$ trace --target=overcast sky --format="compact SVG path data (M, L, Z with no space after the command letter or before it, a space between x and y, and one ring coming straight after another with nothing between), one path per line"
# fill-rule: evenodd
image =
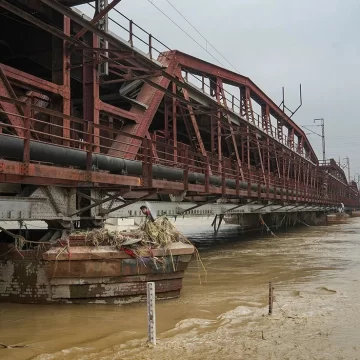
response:
M358 99L360 86L359 68L360 64L360 0L224 0L220 1L198 0L169 0L230 63L242 74L249 77L279 105L281 101L281 87L286 86L286 105L291 109L295 109L299 102L298 86L301 82L303 89L303 106L293 118L300 125L313 125L313 119L323 117L325 121L326 147L327 158L340 158L343 164L346 156L350 157L351 174L360 173L360 128ZM122 0L117 9L173 49L177 49L211 62L216 62L213 58L162 14L154 5L162 10L228 68L235 70L172 8L166 0ZM309 138L319 158L322 159L321 138L311 134ZM125 26L124 19L112 11L110 16ZM80 10L92 15L94 11L85 5ZM124 36L120 29L111 24L111 30ZM320 127L313 127L313 131L321 131Z

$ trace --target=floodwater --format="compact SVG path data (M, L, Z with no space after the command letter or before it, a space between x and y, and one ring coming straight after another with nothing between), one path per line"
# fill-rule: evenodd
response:
M158 302L156 308L158 345L154 348L146 346L147 325L146 304L135 304L126 306L76 305L56 306L1 304L0 329L0 342L7 344L27 344L27 348L0 349L0 359L73 360L168 359L277 359L360 359L360 219L351 219L349 225L334 225L330 227L303 227L280 233L275 238L265 234L244 238L233 226L225 225L217 240L207 231L210 227L197 223L197 233L190 236L201 246L201 258L207 270L207 276L200 272L195 261L191 262L184 281L184 288L180 299ZM273 316L267 316L268 282L273 281L275 299Z

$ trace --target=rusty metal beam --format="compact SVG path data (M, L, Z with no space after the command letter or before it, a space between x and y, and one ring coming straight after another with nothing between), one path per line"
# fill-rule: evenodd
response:
M136 100L148 106L145 111L133 106L130 111L136 116L138 120L136 124L125 125L123 131L140 137L144 137L149 128L151 122L155 115L164 96L164 91L157 89L150 85L144 84ZM121 156L127 159L134 159L141 145L141 141L133 139L126 145L122 135L118 135L113 145L108 154L110 155ZM167 90L171 81L167 78L163 76L154 79L153 82L157 84L162 90ZM168 65L166 72L172 75L174 74L177 68L177 61L171 61Z
M99 148L100 142L98 124L99 126L99 87L98 72L93 64L86 64L82 67L83 77L83 114L84 120L88 122L87 126L94 125L93 130L93 134L90 135L94 142L94 152L99 152ZM88 34L84 38L84 42L90 46L94 46L97 42L97 37L92 34ZM85 56L91 56L92 54L91 50L83 49L83 60L85 63ZM90 131L89 128L86 130Z
M0 67L1 67L5 75L9 80L10 82L14 82L18 85L22 85L26 89L42 90L48 93L52 93L57 94L63 96L63 87L35 76L29 74L14 68L0 63Z
M130 120L137 122L139 118L138 117L138 116L129 111L124 110L118 107L111 105L100 100L99 101L100 107L100 111L101 111L114 116Z
M239 167L241 178L244 179L244 175L242 167L242 163L239 155L238 146L236 142L235 136L231 123L229 116L229 114L224 115L226 116L228 123L230 126L230 133L235 154L238 167ZM227 110L228 108L227 101L226 99L222 80L218 78L217 80L218 84L217 82L218 87L220 87L220 93L222 97L223 105Z
M191 105L187 105L189 112L192 125L195 132L196 137L200 148L201 153L205 158L207 155L204 144L203 143L199 128L197 122L196 118L193 114L193 109ZM190 102L190 99L188 93L186 89L183 89L183 94L185 99L189 102Z
M152 140L151 135L148 130L146 137L149 141L150 139L152 151L152 155L155 160L155 161L159 159L157 152L156 147L153 141Z
M0 105L7 114L6 114L10 124L10 128L12 132L16 133L20 137L24 137L24 130L25 124L23 116L24 114L21 107L20 107L15 104L0 101ZM17 100L16 95L11 86L1 66L0 67L0 96L5 96Z
M118 69L124 71L132 71L130 70L146 72L150 72L154 71L150 68L144 68L137 66L131 66L120 64L110 64L112 65L108 65L112 68ZM110 60L115 60L117 59L110 58ZM158 75L162 75L160 74L155 74ZM151 75L150 73L149 75Z
M108 84L121 83L128 81L142 80L149 79L160 76L162 76L162 72L160 71L152 71L154 72L148 74L142 75L136 76L138 75L132 75L131 73L127 74L122 74L120 79L117 79L105 81L101 82L104 84ZM113 73L115 72L111 71L109 71ZM120 74L116 74L119 76L120 76Z
M191 102L186 100L180 95L175 92L172 93L171 91L166 88L166 89L158 84L148 79L143 79L144 82L161 91L165 94L176 99L178 102L184 104L185 106L190 105L194 108L198 108L200 112L202 108L205 109L204 112L208 111L208 107L205 106L200 104L191 103ZM187 84L182 82L178 80L174 81L175 78L169 80L173 81L174 82L172 83L182 88L189 90L190 88ZM167 77L167 74L163 76Z
M59 117L79 124L86 125L86 121L80 118L75 117L60 113L60 112L45 108L34 105L30 105L31 110L33 110L38 113L46 114L50 116ZM0 95L0 101L2 101L18 105L22 107L26 107L26 103L23 101L8 98ZM121 135L141 141L143 138L130 134L126 133L120 130L116 130L117 134ZM113 128L106 127L101 125L95 126L101 130L109 131ZM0 112L7 114L6 113L0 109ZM108 109L107 106L104 108Z
M126 190L124 190L116 192L116 194L109 196L104 199L95 201L94 203L85 207L80 209L74 213L68 216L74 216L82 213L97 206L101 205L109 201L118 199L121 196L125 193L129 191L128 190L127 188Z
M64 40L62 50L63 50L62 67L62 72L63 80L62 84L63 90L63 113L66 115L70 115L71 111L71 75L69 65L70 67L70 55L66 47L66 43ZM70 132L71 122L67 119L63 118L63 137L66 139L70 139ZM70 36L70 19L64 15L63 28L64 26L64 33L68 36ZM65 146L67 146L71 143L67 140L65 140L64 143Z
M196 152L196 147L194 143L193 136L193 134L191 130L191 127L188 120L184 109L180 107L179 109L182 116L182 119L184 123L187 133L190 145L194 152L195 150Z
M0 174L7 175L12 175L23 176L27 178L35 178L35 180L42 179L47 180L47 184L59 184L65 182L68 184L72 184L72 186L76 186L80 183L84 183L113 184L125 186L131 186L140 187L141 183L140 177L132 176L116 175L102 172L88 171L74 169L40 164L35 164L31 163L26 166L23 165L23 163L5 160L0 160ZM10 180L6 182L11 182Z
M96 15L94 17L90 22L90 23L95 25L100 20L113 8L118 4L119 4L121 0L113 0L109 5L102 10ZM78 32L78 33L74 35L74 39L78 39L84 35L88 30L85 28L84 28Z
M145 195L143 196L142 197L127 201L123 204L108 210L102 212L101 211L102 215L106 215L110 213L118 210L127 206L145 199L154 194L158 192L156 191L158 190L154 189L150 191Z
M177 146L178 148L177 133L177 106L178 104L174 96L172 99L172 121L173 129L172 127L173 136L174 156L174 163L177 163L178 157L178 153ZM176 84L174 83L172 83L172 91L175 96L177 90L176 88Z

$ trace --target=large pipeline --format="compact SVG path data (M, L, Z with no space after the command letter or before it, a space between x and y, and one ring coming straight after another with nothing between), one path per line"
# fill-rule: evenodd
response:
M30 141L30 159L34 161L50 163L62 166L70 166L82 169L86 169L86 159L87 153L81 150L63 147L50 144ZM92 164L94 169L104 170L114 174L124 174L138 176L142 176L142 162L133 160L129 160L100 154L93 153L92 160ZM0 158L6 158L12 160L22 161L23 157L24 141L19 138L0 135ZM180 169L154 164L152 170L154 179L164 179L170 181L183 181L184 177L184 171ZM205 175L200 173L189 172L188 177L189 183L196 184L205 184ZM211 186L221 186L222 182L221 177L215 176L209 176L209 182ZM226 187L233 189L237 188L235 179L226 179ZM239 182L240 189L247 189L248 182ZM252 184L250 188L254 191L258 190L258 184ZM284 193L287 191L277 189L277 194ZM261 191L266 192L266 186L261 186ZM269 192L274 193L274 188L270 187ZM289 191L289 195L292 195L293 191Z

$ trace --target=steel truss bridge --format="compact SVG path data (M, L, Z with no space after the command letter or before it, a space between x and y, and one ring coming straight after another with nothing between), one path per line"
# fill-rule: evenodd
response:
M107 217L139 216L138 201L152 200L157 212L170 215L316 211L326 211L343 203L348 209L359 208L359 193L355 182L348 183L343 171L334 160L320 162L303 130L290 118L249 78L170 48L115 9L120 0L90 2L96 11L93 18L88 18L72 7L85 1L61 0L0 0L0 16L4 30L0 35L0 221L43 220L66 228L75 222L81 226L99 225ZM118 26L117 35L109 31L109 23Z

